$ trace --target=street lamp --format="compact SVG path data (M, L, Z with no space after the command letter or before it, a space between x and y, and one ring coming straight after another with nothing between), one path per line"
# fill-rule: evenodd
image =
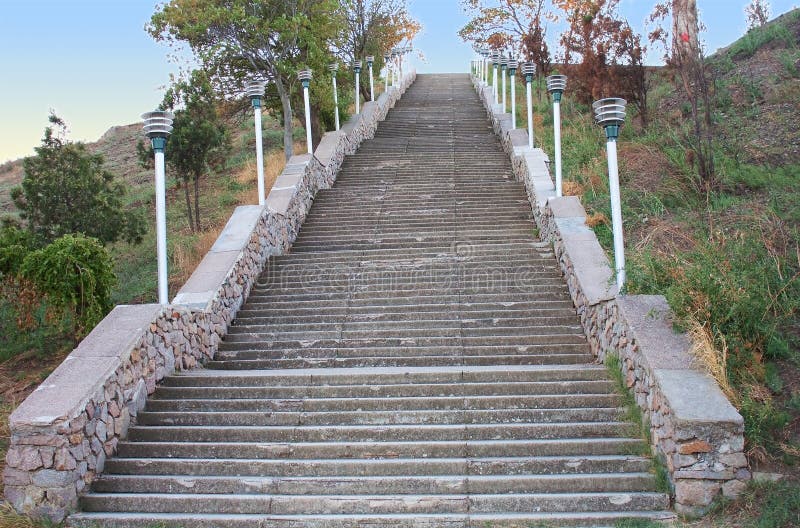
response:
M307 150L309 154L313 153L313 149L311 125L309 91L310 81L312 78L312 69L300 70L297 75L303 86L305 120L306 128Z
M499 100L498 79L498 68L500 61L500 53L495 50L491 52L491 61L493 65L493 81L492 85L493 87L494 103L495 105L499 104Z
M165 186L165 151L167 139L173 129L172 125L174 116L170 111L153 111L142 114L145 135L150 139L155 156L156 221L157 254L158 292L158 302L162 305L168 304L167 251L166 238L166 209Z
M352 64L353 69L355 74L355 113L358 114L360 113L360 74L362 66L362 62L359 60L354 60Z
M265 190L263 160L262 123L261 101L266 85L266 81L255 79L251 79L246 86L246 94L251 98L251 102L254 109L255 137L256 145L257 167L257 175L258 195L259 205L263 206L265 202Z
M374 56L367 56L366 59L369 70L370 89L370 93L371 101L375 101L374 94L373 68Z
M383 55L384 61L384 65L386 70L386 74L384 79L385 85L385 92L389 92L388 91L390 84L390 77L391 71L390 64L391 54L387 53Z
M533 121L532 98L532 89L531 84L536 71L536 65L532 62L522 64L522 72L525 76L526 82L527 121L528 133L528 144L530 149L533 149L534 143Z
M509 58L503 54L500 59L500 65L502 81L502 113L506 112L507 104L506 91L507 93L506 85L507 87L506 78L506 69L508 64Z
M508 62L508 71L510 79L509 81L511 85L511 103L512 125L512 129L516 129L516 105L515 74L519 64L517 60L510 58Z
M486 48L481 48L480 53L482 57L482 69L481 80L485 85L488 84L488 74L487 59L490 53L490 51Z
M340 119L338 103L338 89L336 80L336 76L338 69L338 63L333 63L329 65L329 69L332 73L333 93L335 109L335 128L337 132L340 128Z
M607 140L607 153L609 177L609 186L611 205L615 267L618 289L622 290L626 279L623 232L617 153L617 148L616 144L620 128L625 121L626 113L626 100L619 98L605 98L597 101L592 104L596 123L605 129Z
M550 75L546 80L548 92L552 94L553 103L554 125L555 158L556 174L556 197L562 197L562 171L561 148L561 119L560 104L563 93L566 87L567 77L563 75Z

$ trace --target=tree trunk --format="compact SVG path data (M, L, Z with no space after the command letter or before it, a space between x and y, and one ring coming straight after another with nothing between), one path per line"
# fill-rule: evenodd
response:
M673 8L673 53L678 59L698 56L700 51L698 37L698 20L696 0L673 0L672 4Z
M280 76L275 76L275 83L281 102L282 106L284 133L283 143L285 156L287 161L293 156L293 116L291 102L289 94L286 89Z
M199 207L199 198L200 194L199 189L199 183L201 174L196 174L194 178L194 205L195 221L195 225L198 231L200 231L201 227Z
M195 232L196 230L193 219L193 214L192 207L189 190L189 183L188 179L183 179L183 185L184 191L187 210L187 216L190 228L192 232Z
M319 109L312 106L311 117L312 143L315 148L319 143L323 134L325 133L324 127L319 117Z

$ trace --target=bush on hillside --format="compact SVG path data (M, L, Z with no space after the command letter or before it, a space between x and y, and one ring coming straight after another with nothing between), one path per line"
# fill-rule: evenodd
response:
M31 252L25 257L19 269L20 277L31 282L38 291L45 295L49 304L74 321L73 332L76 338L89 330L101 320L111 308L111 291L116 282L111 256L98 240L79 235L64 235L46 247Z

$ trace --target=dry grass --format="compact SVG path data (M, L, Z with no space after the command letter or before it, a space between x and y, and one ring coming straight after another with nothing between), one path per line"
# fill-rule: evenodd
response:
M585 189L584 186L577 182L573 181L564 181L562 184L562 192L564 196L576 196L581 197L584 193Z
M692 344L690 352L696 364L706 370L715 380L726 395L734 405L738 405L738 397L739 393L732 388L729 382L727 368L728 348L723 335L718 336L722 346L717 349L711 330L705 325L696 320L690 320L688 330L688 334Z
M175 245L173 252L173 263L174 271L171 276L171 288L179 289L188 279L215 242L224 227L224 223L209 226L199 233L193 244L189 246ZM258 204L257 172L256 161L253 159L248 161L234 174L234 179L245 189L236 195L236 204ZM264 163L265 191L267 195L285 167L286 161L282 148L268 152L265 156ZM297 153L305 152L305 142L296 142L293 150Z
M51 523L46 523L37 521L27 516L18 514L8 503L0 503L0 528L43 528L53 526Z
M587 226L593 228L598 225L610 225L610 221L604 213L596 212L586 217L585 222Z

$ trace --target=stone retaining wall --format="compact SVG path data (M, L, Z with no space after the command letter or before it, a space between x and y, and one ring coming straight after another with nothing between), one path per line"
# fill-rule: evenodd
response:
M188 370L215 356L219 344L271 255L282 255L291 247L318 191L332 185L346 155L354 153L363 141L373 137L378 125L416 77L412 72L401 85L381 95L377 101L364 104L360 114L350 119L340 131L326 133L312 156L307 154L292 157L270 191L265 206L238 206L217 241L169 306L152 305L116 306L45 381L13 412L10 418L11 439L3 475L6 498L17 511L60 521L78 506L78 497L102 470L106 459L113 453L160 380L178 370Z
M672 312L663 296L619 295L612 267L594 233L585 223L586 214L577 196L556 198L546 155L541 149L529 149L526 130L512 129L509 115L492 103L492 90L475 79L474 84L491 118L493 127L511 158L515 177L525 184L541 239L551 241L592 351L598 362L603 362L607 354L618 355L626 384L631 389L649 427L651 448L668 470L677 512L691 516L703 515L720 494L730 498L738 496L751 476L744 453L743 420L712 378L694 365L690 353L691 345L686 335L673 330Z

